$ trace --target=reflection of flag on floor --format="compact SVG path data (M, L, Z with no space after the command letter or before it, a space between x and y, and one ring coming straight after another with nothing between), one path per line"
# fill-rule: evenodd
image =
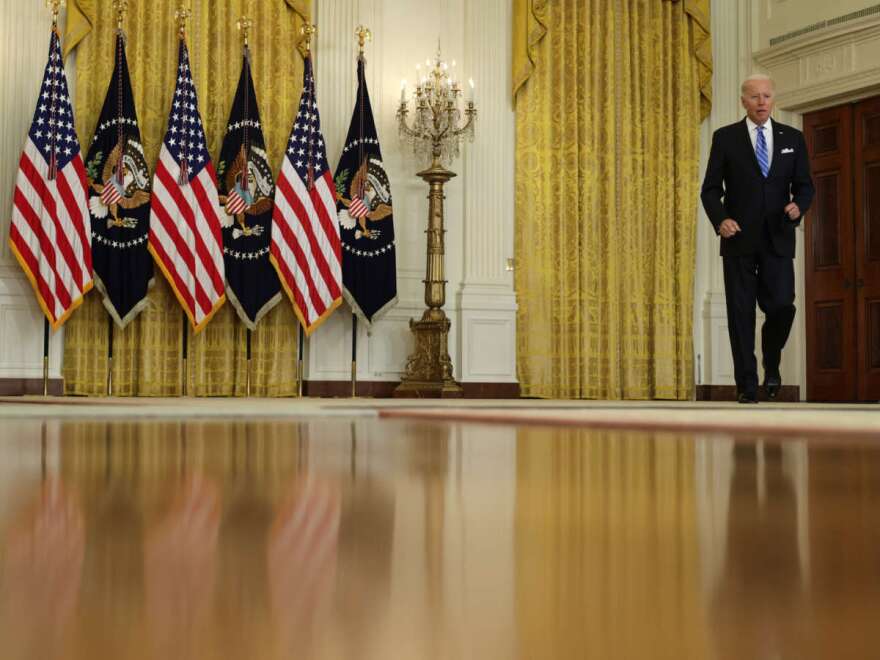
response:
M141 140L125 51L125 39L121 32L116 35L116 64L86 159L86 170L88 175L92 232L92 250L96 284L103 297L105 308L119 327L125 327L146 306L148 290L153 278L153 262L148 250L151 181Z
M53 329L57 329L82 302L84 295L93 287L92 260L89 236L91 232L86 193L86 181L62 59L58 32L52 31L49 55L33 120L21 155L14 193L9 245L33 287L39 304Z
M269 260L270 231L275 190L273 176L268 160L250 66L250 54L246 47L240 77L218 163L218 185L221 203L226 204L223 219L223 242L227 294L240 319L249 329L254 330L258 321L281 300L280 285L277 274Z
M338 199L337 210L341 237L344 296L354 312L368 324L372 323L397 302L396 259L392 202L390 184L384 167L364 73L364 61L359 57L357 99L343 151L334 176Z
M339 231L335 218L336 198L320 127L311 57L305 57L303 88L298 112L288 143L276 189L271 238L271 257L305 332L309 334L341 304L341 265Z
M270 603L274 615L286 621L285 627L307 624L310 618L318 615L332 595L336 575L341 511L341 497L338 487L333 483L309 478L306 483L298 483L292 487L281 503L269 533L267 560L270 586ZM292 639L296 639L295 630L291 630Z
M179 42L178 76L167 127L154 178L150 225L149 248L172 288L196 332L203 328L225 301L225 289L221 226L222 209L218 198L215 172L208 153L185 41L181 38Z

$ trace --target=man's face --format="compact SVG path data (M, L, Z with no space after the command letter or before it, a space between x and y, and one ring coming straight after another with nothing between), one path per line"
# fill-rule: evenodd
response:
M753 80L748 82L744 93L741 98L742 105L746 111L749 118L755 123L762 126L770 116L773 108L774 100L774 92L772 82L768 80Z

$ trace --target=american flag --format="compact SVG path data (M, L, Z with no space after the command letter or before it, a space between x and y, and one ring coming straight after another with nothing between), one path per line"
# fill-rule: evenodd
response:
M341 246L336 214L336 191L328 163L320 126L311 57L305 59L303 87L300 103L276 187L271 238L271 259L306 333L310 334L341 302Z
M218 199L216 175L208 153L185 41L180 39L177 81L166 133L155 172L151 205L149 250L168 280L197 333L201 330L225 301L224 267L221 228L222 207Z
M84 294L92 288L91 224L87 201L87 182L79 144L74 127L74 118L64 70L58 33L52 30L48 60L34 116L20 160L16 183L9 241L12 250L33 286L39 303L53 329L57 329L82 302Z

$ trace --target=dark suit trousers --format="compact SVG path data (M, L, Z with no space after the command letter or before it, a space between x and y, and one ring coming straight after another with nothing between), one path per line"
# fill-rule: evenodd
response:
M762 347L765 375L778 376L782 349L787 341L795 314L794 297L794 279L793 258L776 256L766 249L759 254L743 256L723 257L723 267L729 336L732 350L736 384L739 392L757 392L758 379L755 351L756 302L767 318L762 327Z

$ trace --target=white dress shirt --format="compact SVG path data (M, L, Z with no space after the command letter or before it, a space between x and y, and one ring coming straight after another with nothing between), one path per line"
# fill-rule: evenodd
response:
M764 136L767 148L768 162L768 168L772 166L774 138L772 125L772 121L769 117L765 123ZM758 125L748 117L746 117L746 121L753 150L757 149L756 148Z

